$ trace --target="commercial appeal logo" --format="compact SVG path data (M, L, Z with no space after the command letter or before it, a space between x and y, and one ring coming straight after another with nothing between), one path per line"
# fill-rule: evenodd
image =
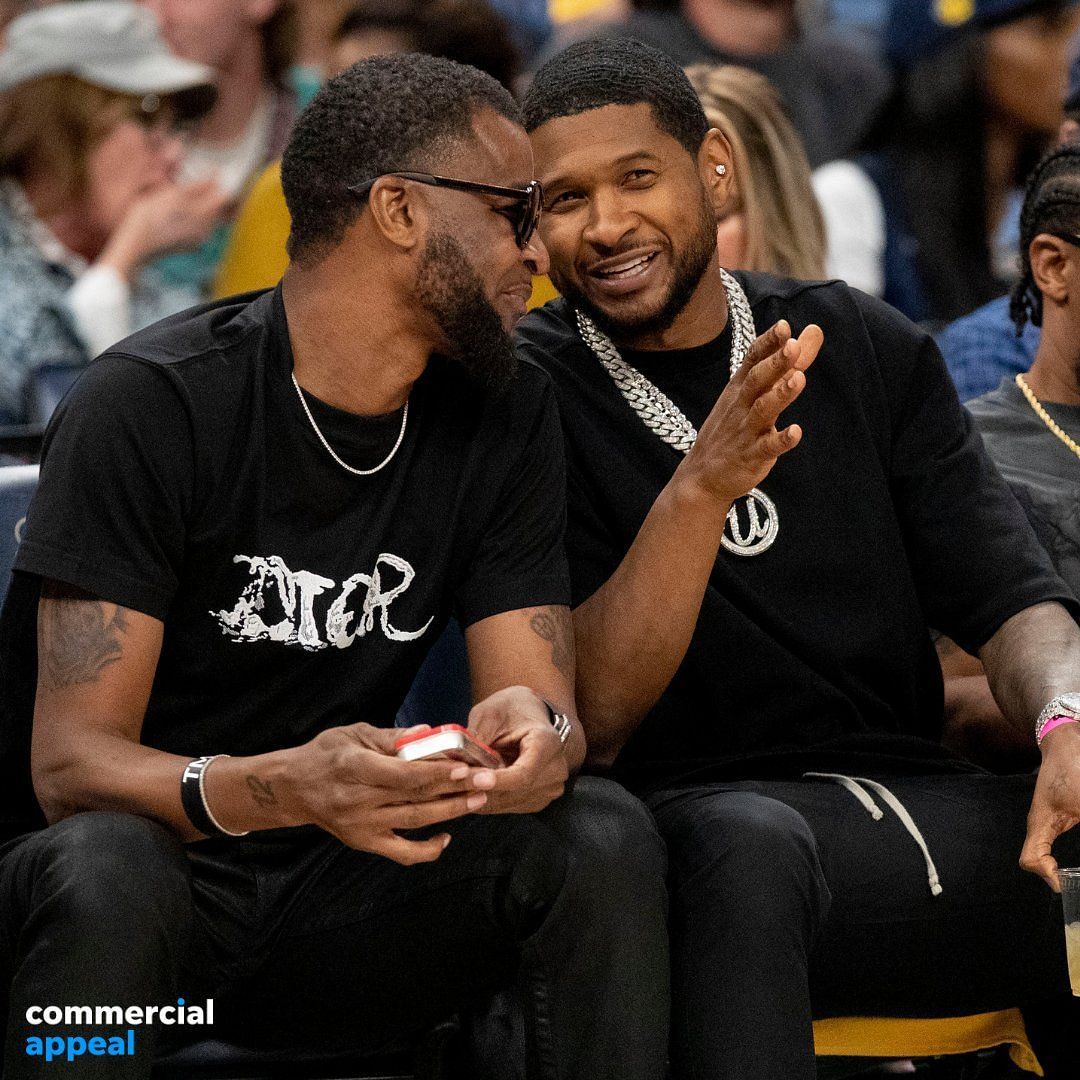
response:
M26 1056L41 1058L48 1063L59 1061L70 1063L88 1055L95 1057L133 1057L136 1053L136 1028L153 1024L201 1026L214 1024L214 1000L208 998L203 1005L191 1005L183 998L178 998L175 1004L139 1006L35 1005L28 1008L25 1015L27 1023L34 1028L64 1028L63 1033L32 1034L27 1037L25 1050ZM82 1034L69 1033L72 1028L88 1029Z
M418 631L397 630L390 622L389 605L408 589L417 574L407 560L389 553L380 553L370 574L354 573L341 584L308 570L291 570L280 557L235 555L233 563L247 564L251 577L232 610L211 611L225 635L239 642L272 641L316 651L332 646L343 650L376 628L376 616L382 632L390 641L411 641L422 637L434 619L430 618ZM331 590L337 590L323 618L316 615L316 600Z

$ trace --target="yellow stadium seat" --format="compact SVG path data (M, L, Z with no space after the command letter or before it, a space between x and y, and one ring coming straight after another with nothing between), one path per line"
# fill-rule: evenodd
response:
M279 163L274 163L265 170L251 188L239 211L226 251L214 283L214 296L221 297L276 285L287 265L286 243L289 233L290 219L281 186Z
M213 292L217 298L276 285L287 266L286 242L289 234L290 219L281 186L279 162L267 168L254 184L241 207L227 249L215 280ZM535 277L528 309L540 306L558 295L548 277Z
M853 1017L819 1020L814 1022L815 1051L818 1056L860 1057L899 1059L929 1057L966 1053L1008 1044L1011 1059L1019 1068L1042 1077L1043 1071L1029 1042L1020 1010L1012 1009L963 1017L922 1019Z
M569 22L598 14L611 7L611 0L550 0L550 10L553 21L557 23Z

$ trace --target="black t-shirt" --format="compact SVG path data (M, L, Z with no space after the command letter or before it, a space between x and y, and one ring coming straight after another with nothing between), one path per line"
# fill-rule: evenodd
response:
M359 721L390 726L419 665L453 612L463 625L526 606L568 603L569 583L561 544L565 515L565 483L559 424L549 378L528 361L500 394L483 393L450 362L435 356L411 394L405 437L392 462L371 477L353 476L334 462L310 425L291 380L292 359L280 290L215 303L165 321L124 341L89 367L55 415L46 439L40 484L28 518L0 628L0 657L5 683L0 718L4 752L0 821L23 821L28 811L27 756L36 664L33 644L40 577L54 578L165 622L163 645L142 734L143 743L177 754L253 754L300 744L327 727ZM365 469L384 459L398 437L403 413L365 419L306 398L326 439L344 461Z
M761 487L776 505L780 529L771 548L751 558L719 551L689 651L665 694L630 739L616 762L616 774L635 786L652 786L671 777L789 775L811 767L919 771L956 767L938 744L942 722L942 681L927 626L944 631L969 650L982 645L1009 616L1036 602L1054 599L1075 607L963 413L933 341L889 307L839 283L804 283L740 273L759 333L786 317L796 334L812 321L823 328L825 342L802 395L782 417L804 427L802 444L780 460ZM566 302L557 299L519 325L519 352L547 368L555 381L567 450L569 506L567 538L575 605L587 599L616 569L681 458L639 419L576 332ZM716 341L695 350L625 354L699 428L729 378L730 327Z

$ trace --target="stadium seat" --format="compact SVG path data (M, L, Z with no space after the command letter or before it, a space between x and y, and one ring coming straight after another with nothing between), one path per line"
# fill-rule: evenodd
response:
M1017 1008L963 1017L917 1019L861 1017L827 1019L814 1022L815 1051L818 1056L896 1059L925 1058L972 1053L997 1046L1008 1046L1010 1058L1018 1068L1041 1077L1043 1071L1029 1042L1022 1016Z
M84 368L70 365L46 364L38 367L30 372L24 388L24 392L27 424L43 426L47 424L57 406Z

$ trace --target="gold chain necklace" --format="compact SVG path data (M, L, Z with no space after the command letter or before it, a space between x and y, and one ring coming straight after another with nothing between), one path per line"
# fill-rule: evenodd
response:
M1015 381L1033 410L1051 432L1071 450L1080 459L1080 446L1052 419L1026 382L1022 373L1016 373Z

